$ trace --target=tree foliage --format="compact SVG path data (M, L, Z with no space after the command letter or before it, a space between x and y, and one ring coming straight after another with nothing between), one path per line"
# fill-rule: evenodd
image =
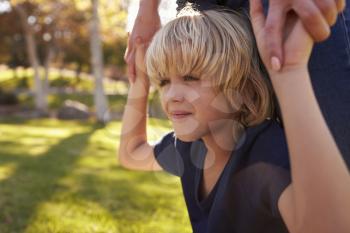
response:
M28 22L33 24L35 39L37 45L38 59L43 66L50 50L53 50L55 55L53 61L56 66L63 66L67 65L80 70L90 71L89 28L89 20L91 17L91 5L90 1L84 0L11 0L12 11L8 12L0 12L0 43L5 46L0 46L0 64L6 64L12 67L29 65L27 51L26 53L24 32L18 20L18 15L14 10L16 6L21 5L26 11L28 15ZM104 0L100 0L99 15L100 13L100 26L104 55L104 60L106 64L115 66L119 69L123 70L125 65L123 61L123 56L126 46L126 34L125 30L127 15L126 10L128 1L116 0L117 1Z

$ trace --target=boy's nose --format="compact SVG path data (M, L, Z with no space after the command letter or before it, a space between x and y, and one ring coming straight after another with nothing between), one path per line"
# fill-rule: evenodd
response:
M184 85L178 84L174 83L176 84L170 84L169 88L168 89L165 94L166 100L169 101L180 102L184 100L185 96L185 91L186 87Z

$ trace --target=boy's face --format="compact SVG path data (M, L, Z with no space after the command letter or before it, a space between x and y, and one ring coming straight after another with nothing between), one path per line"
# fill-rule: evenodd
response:
M162 79L161 84L160 93L162 106L169 119L171 120L176 136L183 141L194 141L211 134L214 134L223 129L227 125L225 120L232 119L232 114L233 110L228 106L230 105L222 93L216 94L209 79L200 79L189 76L180 77L178 76L172 76L169 78Z

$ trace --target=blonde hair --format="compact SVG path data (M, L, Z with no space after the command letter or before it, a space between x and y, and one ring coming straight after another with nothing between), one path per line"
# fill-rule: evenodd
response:
M171 74L181 76L189 75L191 76L210 79L216 92L222 92L233 108L237 110L233 118L247 127L258 124L267 118L273 116L274 108L272 98L272 89L260 60L249 21L246 15L223 8L199 12L188 5L178 14L177 18L166 24L154 37L146 53L146 62L147 72L153 84L159 85L161 79Z

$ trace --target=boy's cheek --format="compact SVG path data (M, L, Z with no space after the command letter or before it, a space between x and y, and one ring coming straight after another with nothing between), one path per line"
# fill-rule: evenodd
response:
M205 77L201 79L200 84L202 88L210 88L214 89L214 86L212 82L209 77Z
M224 95L223 93L220 93L216 95L211 102L210 105L211 108L222 113L234 113L235 111L230 105L228 101Z

